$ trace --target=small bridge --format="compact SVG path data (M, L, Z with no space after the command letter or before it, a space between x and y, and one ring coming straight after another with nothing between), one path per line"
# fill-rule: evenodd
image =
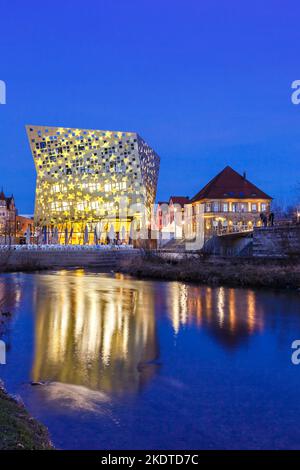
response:
M251 235L253 234L253 229L249 230L245 230L229 232L230 231L222 232L218 233L217 236L220 237L224 237L234 239L235 239L252 236Z
M223 256L248 256L252 255L253 237L253 230L246 230L238 232L229 232L216 234L207 241L204 246L203 251L211 254Z

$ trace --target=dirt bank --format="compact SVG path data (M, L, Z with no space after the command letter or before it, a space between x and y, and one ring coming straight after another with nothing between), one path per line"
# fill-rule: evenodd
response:
M165 259L152 253L143 256L132 261L123 262L120 266L120 270L124 273L130 274L140 278L150 278L164 280L171 280L193 282L210 285L220 285L236 287L279 288L291 288L296 289L300 288L300 263L284 260L247 259L239 258L224 259L220 258L203 258L199 257L176 260Z
M0 450L10 450L19 449L34 450L39 449L41 450L52 449L52 445L50 441L47 429L28 414L23 404L16 400L6 393L1 382L0 387Z

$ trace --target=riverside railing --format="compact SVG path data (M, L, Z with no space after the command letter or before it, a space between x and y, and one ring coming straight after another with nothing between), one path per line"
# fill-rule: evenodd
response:
M112 250L116 251L121 250L130 250L134 249L132 245L71 245L56 245L52 244L46 245L48 244L40 245L31 245L0 245L0 252L3 251L108 251Z

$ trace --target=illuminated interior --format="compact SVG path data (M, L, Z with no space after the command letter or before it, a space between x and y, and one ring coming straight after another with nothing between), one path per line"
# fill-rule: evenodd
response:
M111 229L115 233L116 237L126 242L130 239L130 223L139 223L142 217L146 224L150 221L151 209L155 200L159 166L159 157L138 134L130 132L91 130L38 126L27 126L26 128L37 173L35 207L35 223L38 228L42 229L47 242L82 244L105 243Z

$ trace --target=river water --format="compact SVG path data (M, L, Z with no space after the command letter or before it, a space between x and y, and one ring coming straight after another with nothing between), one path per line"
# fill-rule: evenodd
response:
M199 286L182 283L137 280L118 274L99 274L76 270L27 274L1 274L0 279L1 309L10 311L13 315L4 339L7 345L7 365L0 365L0 374L9 392L21 397L29 411L49 428L52 441L59 449L300 449L300 366L293 365L291 343L300 337L300 293ZM47 383L33 386L31 381Z

